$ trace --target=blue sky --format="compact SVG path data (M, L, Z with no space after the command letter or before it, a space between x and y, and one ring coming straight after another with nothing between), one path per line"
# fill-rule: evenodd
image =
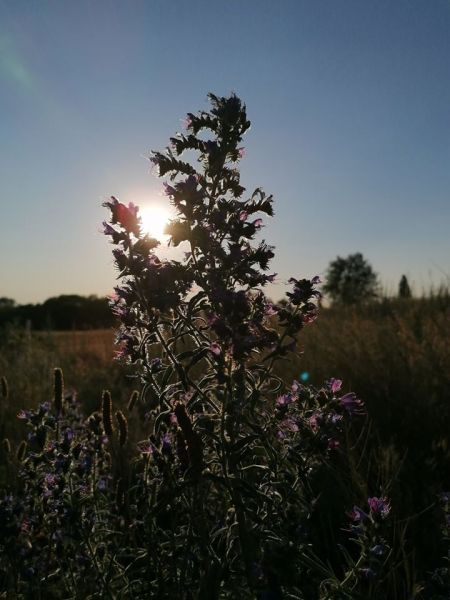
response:
M0 294L25 304L63 293L108 294L115 282L109 246L98 230L106 214L100 203L111 194L146 205L164 203L160 181L151 173L145 157L151 149L161 149L180 126L186 112L207 108L206 92L226 95L234 90L246 103L252 127L245 139L247 154L242 163L242 182L250 190L257 185L274 194L276 215L264 230L264 237L277 248L273 266L280 280L323 273L331 259L361 250L379 274L386 290L395 293L401 273L406 273L418 292L450 273L450 2L446 0L279 0L204 0L90 1L0 0L0 160L1 236Z

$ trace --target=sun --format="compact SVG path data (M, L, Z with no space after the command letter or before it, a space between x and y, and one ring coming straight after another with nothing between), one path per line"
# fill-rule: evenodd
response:
M158 206L142 207L139 213L141 218L142 226L143 231L153 237L160 241L164 241L168 239L168 236L163 232L170 218L169 211Z

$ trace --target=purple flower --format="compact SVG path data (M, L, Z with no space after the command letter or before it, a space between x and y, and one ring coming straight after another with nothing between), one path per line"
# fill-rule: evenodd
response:
M248 212L246 211L241 211L239 214L239 220L242 221L246 221L248 217Z
M162 448L161 446L162 452L163 452L167 453L171 451L172 447L172 439L171 434L167 433L163 435L162 440Z
M265 316L273 316L278 313L278 308L271 303L267 303L264 309L264 312Z
M294 419L290 418L285 418L280 424L280 430L283 431L287 431L295 433L299 431L299 428L297 424Z
M335 378L331 378L327 383L332 393L336 393L337 392L341 389L342 384L342 380L337 379Z
M360 523L365 520L366 517L367 519L367 514L361 509L357 506L355 505L352 510L349 514L350 519L355 523Z
M263 219L259 218L254 221L253 220L253 224L256 229L260 229L263 225Z
M284 407L289 405L290 404L294 401L294 399L291 393L287 393L278 397L276 400L276 406L280 407Z
M105 221L104 220L103 225L104 228L103 233L106 235L114 235L117 233L115 229L109 224Z
M313 285L320 284L322 282L320 276L315 275L311 280L311 282Z
M222 352L221 346L216 342L212 342L209 347L210 352L216 356L219 356Z
M363 404L361 400L357 398L355 392L349 392L342 397L338 399L339 404L347 411L349 415L357 414L362 412L362 408Z
M294 380L291 387L291 390L293 393L297 393L299 391L300 387L300 385L298 381Z
M382 498L374 497L370 497L367 501L371 512L373 516L378 516L382 518L382 519L386 518L389 514L391 509L390 505L386 497L380 497Z
M21 409L17 415L17 418L24 420L28 420L33 415L32 411L28 410Z

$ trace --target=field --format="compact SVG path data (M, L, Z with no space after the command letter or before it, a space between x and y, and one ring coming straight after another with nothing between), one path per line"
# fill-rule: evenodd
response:
M323 309L316 323L304 329L299 336L299 351L298 357L278 364L278 373L284 380L301 379L318 386L331 376L343 378L345 391L351 390L364 400L368 414L357 468L364 473L358 484L369 494L374 484L388 493L399 517L397 535L406 537L401 578L413 577L407 570L415 568L421 577L431 570L442 555L436 516L436 496L450 487L449 473L450 457L448 434L450 423L450 303L447 294L425 299L401 301L392 300L362 307ZM10 390L10 401L2 406L1 436L9 438L14 451L25 431L15 417L20 408L34 406L52 397L50 372L54 366L60 366L64 372L66 387L76 390L86 413L99 409L102 389L110 389L114 405L124 410L132 390L139 387L138 382L130 378L128 369L114 360L114 330L35 333L10 329L4 333L0 347L0 374L7 377ZM133 444L147 435L142 409L139 415L130 417L130 431ZM334 481L324 480L322 484L324 508L333 519L333 502L329 500L336 493Z

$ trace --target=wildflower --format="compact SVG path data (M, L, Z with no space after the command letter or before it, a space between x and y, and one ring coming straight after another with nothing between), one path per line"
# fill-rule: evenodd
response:
M361 400L357 398L355 392L350 392L338 399L339 403L348 413L351 416L355 414L361 413L363 404Z
M367 514L361 509L357 506L355 505L352 510L349 514L350 519L355 523L360 523L366 519L367 518Z
M162 444L161 449L163 453L170 453L172 448L172 436L167 433L163 435L162 440Z
M222 352L221 346L216 342L212 342L209 347L210 352L216 356L220 356L220 355Z
M265 316L273 316L278 313L278 308L271 303L269 303L265 305L264 312Z
M386 497L380 497L382 498L374 497L370 497L367 501L372 515L381 517L383 519L389 515L391 507Z
M118 223L129 233L134 233L137 237L140 233L139 222L137 215L138 209L131 201L128 206L127 206L119 202L115 197L111 197L111 201L103 203L112 211L112 224Z
M331 378L327 383L330 389L333 394L337 392L341 389L342 384L342 380L337 379L335 378Z
M276 400L276 406L280 407L284 407L289 405L290 404L294 401L294 399L291 393L287 393L278 397Z

